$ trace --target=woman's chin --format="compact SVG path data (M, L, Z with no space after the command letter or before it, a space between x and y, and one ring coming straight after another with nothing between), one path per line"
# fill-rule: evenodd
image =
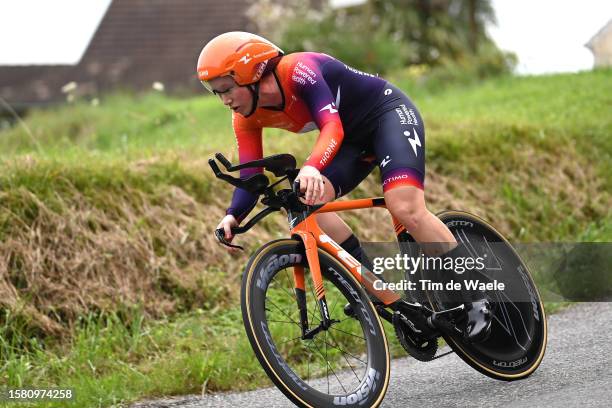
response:
M235 112L239 114L244 117L246 117L248 112L243 107L239 107L241 108L238 108Z

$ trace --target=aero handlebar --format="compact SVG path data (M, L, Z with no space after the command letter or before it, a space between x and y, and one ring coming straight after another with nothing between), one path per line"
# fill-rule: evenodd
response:
M299 171L295 166L296 162L294 157L288 154L273 155L262 159L244 163L234 166L219 152L214 157L229 171L235 171L247 168L256 168L261 167L270 171L278 177L283 176L281 180L271 185L267 176L261 173L256 174L244 179L234 177L222 172L213 158L208 161L216 177L257 196L264 195L262 202L268 206L249 220L245 225L231 228L232 235L245 233L264 217L283 208L294 207L300 204L295 198L301 196L299 180L295 180ZM226 246L243 250L242 246L231 244L225 237L225 232L223 228L215 229L215 235L219 242ZM289 180L292 184L292 190L282 190L276 193L271 188L284 180Z

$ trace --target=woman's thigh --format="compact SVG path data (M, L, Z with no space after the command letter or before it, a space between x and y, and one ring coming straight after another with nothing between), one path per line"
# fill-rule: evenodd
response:
M425 164L425 130L422 118L417 110L408 97L405 96L399 100L394 110L388 111L379 117L379 125L373 139L373 145L377 163L381 172L381 180L384 193L398 186L413 186L423 190L424 186Z
M375 164L372 160L368 160L366 156L367 154L365 148L350 144L344 143L336 155L328 166L324 168L321 174L328 179L334 189L334 198L338 198L347 194L360 184L370 173L374 169Z

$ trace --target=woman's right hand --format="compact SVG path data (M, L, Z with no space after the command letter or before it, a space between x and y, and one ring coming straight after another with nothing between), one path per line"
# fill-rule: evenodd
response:
M225 233L225 239L230 243L234 237L230 228L239 226L239 223L233 215L227 214L221 221L217 227L217 229L223 229ZM237 249L224 246L226 248L231 252L237 251Z

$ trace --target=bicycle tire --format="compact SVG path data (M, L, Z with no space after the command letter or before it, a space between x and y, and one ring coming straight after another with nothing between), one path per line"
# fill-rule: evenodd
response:
M275 343L274 327L270 327L275 321L267 320L271 312L281 308L271 303L269 298L284 292L277 290L276 279L282 279L281 272L298 264L308 268L302 242L291 239L282 239L268 243L262 247L250 258L243 275L241 293L241 304L244 326L253 350L265 372L280 391L296 405L302 407L320 407L338 405L350 407L378 407L382 401L388 387L390 372L390 359L387 341L382 324L371 302L355 278L334 258L319 248L319 258L324 279L326 294L339 293L338 297L344 296L347 302L354 306L356 319L363 330L367 353L367 366L364 370L365 375L358 385L349 391L330 394L316 388L317 379L303 379L291 366L283 350L284 344ZM332 319L344 312L342 306L333 308L330 304L329 308ZM314 319L319 310L310 315ZM306 345L310 351L315 348ZM311 278L307 274L306 283ZM323 336L324 331L315 336ZM297 306L294 302L293 307L298 310ZM292 339L297 342L305 340ZM359 380L356 372L351 368Z
M527 267L509 242L492 226L484 220L467 212L457 211L445 211L437 215L456 237L461 239L480 234L484 234L505 245L508 251L503 270L520 274L529 298L528 302L509 302L514 306L505 309L499 305L505 306L505 301L498 304L494 303L494 317L490 337L482 343L468 343L462 336L444 334L443 336L450 347L462 360L481 373L495 379L509 381L519 380L528 377L538 368L544 356L547 342L547 321L540 295ZM508 331L502 323L501 317L509 320L502 322L509 325L521 318L524 333L519 340L519 328ZM431 291L426 291L427 297L432 308L436 311L442 310ZM513 357L504 360L503 355ZM458 237L459 229L463 237ZM511 339L510 332L515 338Z

